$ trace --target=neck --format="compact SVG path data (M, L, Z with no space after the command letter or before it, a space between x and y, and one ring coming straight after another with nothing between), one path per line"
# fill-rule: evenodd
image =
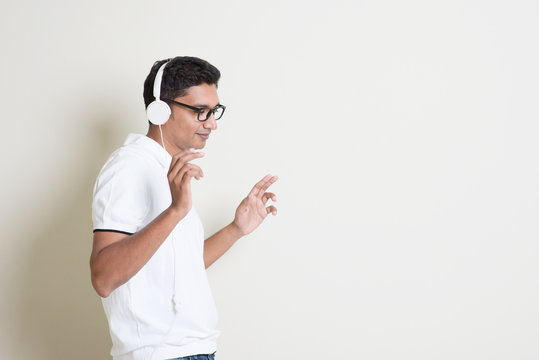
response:
M177 153L181 151L181 149L179 149L172 144L167 141L166 130L167 132L166 125L161 125L162 132L163 138L161 135L160 129L158 125L153 125L153 124L149 126L148 131L146 135L147 136L155 141L162 146L164 141L164 147L167 152L172 156Z

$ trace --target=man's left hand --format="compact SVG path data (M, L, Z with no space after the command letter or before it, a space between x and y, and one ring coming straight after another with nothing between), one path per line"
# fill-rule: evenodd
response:
M242 235L246 235L250 233L258 227L270 212L274 217L277 213L276 207L272 205L266 207L266 204L269 199L276 202L276 198L275 194L266 191L273 183L277 181L278 177L269 174L256 184L246 198L241 202L236 211L234 220L232 224Z

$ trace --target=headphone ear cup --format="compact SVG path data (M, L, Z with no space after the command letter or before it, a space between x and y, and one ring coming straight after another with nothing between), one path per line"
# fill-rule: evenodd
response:
M149 104L146 110L148 119L152 124L157 125L162 125L167 122L171 114L171 110L169 105L165 102L160 100L156 100Z

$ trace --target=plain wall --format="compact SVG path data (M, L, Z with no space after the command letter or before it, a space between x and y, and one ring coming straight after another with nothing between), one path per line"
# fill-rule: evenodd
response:
M3 248L0 254L0 353L4 359L107 359L111 343L101 302L91 286L88 261L92 242L91 199L94 180L107 157L131 133L145 133L147 129L141 85L155 60L180 55L196 55L213 63L223 72L218 94L228 110L206 146L206 157L198 162L206 176L194 186L194 201L209 236L232 220L236 206L266 172L281 176L272 189L277 195L278 216L269 218L252 234L242 239L208 271L220 318L219 360L292 358L403 359L539 359L539 268L538 191L539 3L535 1L245 1L32 1L2 2L1 21L0 95L3 119L1 197Z

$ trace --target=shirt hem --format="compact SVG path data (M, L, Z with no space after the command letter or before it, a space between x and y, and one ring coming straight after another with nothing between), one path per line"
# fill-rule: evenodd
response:
M193 344L180 346L166 345L156 348L156 346L147 346L128 353L113 356L113 360L146 360L151 358L154 359L171 359L181 357L191 356L201 354L211 354L217 351L216 341L204 341Z

